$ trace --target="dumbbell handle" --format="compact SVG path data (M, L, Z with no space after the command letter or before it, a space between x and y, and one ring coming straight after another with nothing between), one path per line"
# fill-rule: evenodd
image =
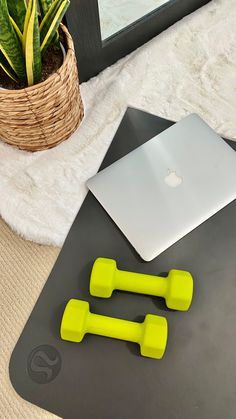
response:
M126 291L134 292L142 294L165 297L167 291L168 283L167 279L162 277L155 276L138 273L128 272L117 269L115 273L115 279L114 281L115 285L115 289Z
M95 334L132 342L140 343L142 338L143 330L143 323L137 323L125 320L113 318L105 316L97 315L98 314L89 313L86 328L87 333Z

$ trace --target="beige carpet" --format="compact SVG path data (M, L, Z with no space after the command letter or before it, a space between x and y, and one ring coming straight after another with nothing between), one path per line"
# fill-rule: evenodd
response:
M23 419L54 418L55 416L23 400L17 395L10 382L8 372L8 366L11 353L46 280L59 253L59 249L54 247L44 246L25 241L18 236L0 219L0 418L5 419Z

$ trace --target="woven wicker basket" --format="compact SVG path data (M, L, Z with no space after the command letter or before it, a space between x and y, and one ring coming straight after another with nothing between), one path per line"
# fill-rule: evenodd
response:
M34 86L19 90L0 90L0 138L7 143L28 151L36 151L51 148L69 138L80 124L84 114L83 106L80 94L76 60L72 38L64 25L60 25L64 33L65 42L66 56L62 65L57 71L45 81Z

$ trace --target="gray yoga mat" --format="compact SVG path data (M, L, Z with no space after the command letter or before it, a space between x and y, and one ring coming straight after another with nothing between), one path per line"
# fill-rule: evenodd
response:
M236 334L235 330L236 306L235 302L236 290L236 260L235 256L236 240L236 202L232 203L182 239L150 263L144 263L94 197L89 192L74 222L54 267L13 352L10 363L10 378L15 389L23 398L61 417L71 419L147 419L234 419L236 414ZM59 336L60 322L66 303L71 297L89 301L92 312L141 322L147 313L167 316L169 326L169 337L166 353L162 361L141 357L138 345L87 334L82 343L76 344L62 341ZM89 296L89 275L94 260L99 256L117 259L118 268L157 275L173 268L188 270L193 274L195 283L193 303L189 312L177 312L168 310L163 299L114 291L113 298L106 300ZM124 117L102 165L105 167L170 126L171 122L129 107ZM235 150L236 143L228 142Z

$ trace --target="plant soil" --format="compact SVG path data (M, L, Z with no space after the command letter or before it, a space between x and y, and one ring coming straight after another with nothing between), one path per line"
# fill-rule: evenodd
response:
M63 55L62 50L53 46L50 46L46 52L42 59L42 77L41 82L46 80L46 79L58 70L61 66L63 62ZM23 88L28 87L27 84L21 83L23 82L18 82L18 83L13 80L3 71L1 67L0 68L0 87L7 89L14 90L22 89Z

